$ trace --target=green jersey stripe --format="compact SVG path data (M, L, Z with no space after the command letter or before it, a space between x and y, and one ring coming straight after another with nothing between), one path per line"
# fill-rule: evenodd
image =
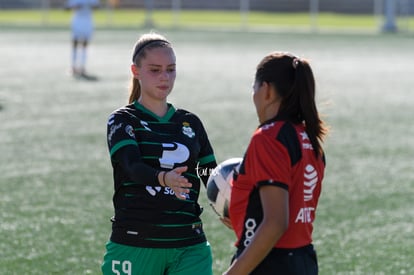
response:
M116 144L111 148L110 153L111 158L115 152L121 148L128 145L134 145L138 146L138 143L134 140L125 140L121 141Z
M215 159L214 155L209 155L204 157L203 157L199 159L199 164L201 165L205 165L203 164L209 163L215 161Z

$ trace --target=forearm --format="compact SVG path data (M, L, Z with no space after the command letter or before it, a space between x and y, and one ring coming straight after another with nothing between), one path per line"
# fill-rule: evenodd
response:
M250 244L238 258L231 266L225 274L228 275L236 274L239 275L248 274L252 272L263 260L267 256L274 246L277 241L283 234L283 229L275 230L275 225L268 223L263 222L258 228Z
M151 186L158 186L161 184L160 183L158 179L159 174L161 171L153 168L141 162L142 163L136 163L124 164L123 167L133 182L140 183Z
M119 162L121 166L133 182L140 183L147 185L154 186L160 186L159 177L160 169L154 168L146 164L142 161L137 148L133 146L127 146L120 149L114 156L115 160Z

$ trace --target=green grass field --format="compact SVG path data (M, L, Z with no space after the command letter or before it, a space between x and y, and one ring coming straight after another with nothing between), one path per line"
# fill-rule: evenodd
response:
M317 18L311 17L309 13L274 13L253 11L246 15L242 14L238 11L213 11L183 10L178 13L173 12L170 10L155 10L152 14L153 23L158 27L167 28L222 28L229 29L251 28L255 29L260 28L265 28L269 29L280 28L298 29L307 30L317 27L322 29L375 31L379 30L380 18L371 14L354 15L327 13L320 13ZM0 10L0 25L15 26L67 27L70 21L71 11L59 10L55 9L53 10ZM102 28L134 28L142 26L146 24L147 15L145 10L115 10L101 9L94 12L94 17L97 27ZM413 25L414 18L400 18L403 25Z
M175 30L165 29L160 31L174 43L177 56L178 72L175 89L169 100L177 106L186 108L198 114L204 122L219 161L242 155L257 124L251 97L251 85L256 64L264 55L273 50L289 51L309 59L313 66L317 81L319 107L332 129L326 147L328 166L315 227L314 242L319 255L320 275L341 274L414 274L414 210L413 206L414 184L413 158L414 154L413 124L414 110L413 77L414 39L411 35L310 33ZM106 144L106 118L111 111L126 103L131 49L135 41L145 29L98 29L91 45L88 66L89 71L99 77L99 82L77 81L68 75L70 55L70 33L64 28L50 29L1 28L0 33L0 119L0 207L0 274L99 274L105 244L110 233L109 219L112 214L112 175ZM219 222L202 192L203 217L208 238L213 248L215 275L227 269L233 250L234 234Z

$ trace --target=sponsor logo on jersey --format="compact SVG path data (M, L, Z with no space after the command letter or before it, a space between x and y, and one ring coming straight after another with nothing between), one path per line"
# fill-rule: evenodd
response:
M306 132L301 132L300 134L302 138L302 141L309 140L310 140Z
M162 187L157 186L157 187L150 186L146 186L146 189L148 193L152 196L154 196L159 192L161 191Z
M194 138L195 137L195 133L188 122L183 122L182 133L190 138Z
M313 199L313 192L317 185L318 179L318 175L316 170L312 165L308 164L305 168L304 179L304 199L305 201L309 201Z
M202 229L203 231L202 226L202 224L194 224L193 223L192 228L197 234L201 234L203 232Z
M306 132L300 132L300 135L302 138L303 143L302 144L303 149L308 150L313 150L312 143L311 145L310 140ZM304 142L307 140L309 142Z
M144 121L141 120L140 122L144 129L148 130L149 131L153 131L147 126L149 125L148 122Z
M125 128L125 132L131 137L135 139L135 136L133 127L131 125L127 125Z
M305 207L300 209L297 216L295 220L295 223L311 223L313 222L312 218L312 214L315 210L315 208L313 207Z
M173 143L162 143L163 151L161 158L159 159L160 165L162 168L166 168L171 169L174 167L174 164L178 164L183 163L188 160L190 153L188 148L184 145L180 143L175 142Z
M245 235L244 246L246 247L249 245L255 234L255 232L257 225L256 220L252 218L250 218L246 220L245 225L245 230L246 228Z
M112 142L112 138L116 131L122 127L122 123L120 123L115 125L113 124L111 122L112 125L109 130L108 136L108 140L110 144Z
M153 187L155 186L146 186L146 189L149 194L154 197L159 193L160 193L164 195L171 196L175 196L175 193L173 189L169 187L164 187L164 188L159 186ZM185 196L186 199L190 199L190 195L186 193L182 193L181 195ZM163 190L163 192L161 193L161 190Z
M174 142L172 143L163 143L162 146L163 150L161 158L159 159L160 167L169 169L173 169L175 164L179 164L183 163L187 161L190 155L189 149L184 145L180 143ZM162 194L166 195L175 196L173 189L169 187L165 187L163 188L159 186L155 187L151 186L146 186L146 190L151 196L155 196L163 190ZM190 198L189 194L184 194L187 200Z
M312 200L313 198L313 193L317 185L318 181L318 174L316 170L312 165L308 164L305 168L304 179L304 201L307 202ZM315 209L314 207L304 207L299 210L299 211L296 217L295 222L296 223L313 223L312 216Z
M113 114L109 116L111 117L108 118L108 124L109 126L113 124L114 122L114 116L116 115Z

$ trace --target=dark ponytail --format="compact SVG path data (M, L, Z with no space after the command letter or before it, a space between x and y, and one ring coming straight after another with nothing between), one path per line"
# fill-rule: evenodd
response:
M300 123L304 123L307 133L316 155L320 156L323 152L321 143L323 142L328 131L324 123L320 118L317 109L315 101L315 82L313 73L309 64L306 60L300 59L288 53L280 53L276 52L268 55L259 64L257 68L255 81L260 83L265 82L271 83L275 88L276 92L280 95L282 99L278 115L279 116L296 124Z
M316 154L319 155L323 153L321 144L324 140L327 133L327 129L320 117L317 108L315 100L315 82L313 73L309 63L305 60L297 60L297 65L295 69L296 73L295 80L292 93L299 94L299 101L300 119L305 122L306 131Z

